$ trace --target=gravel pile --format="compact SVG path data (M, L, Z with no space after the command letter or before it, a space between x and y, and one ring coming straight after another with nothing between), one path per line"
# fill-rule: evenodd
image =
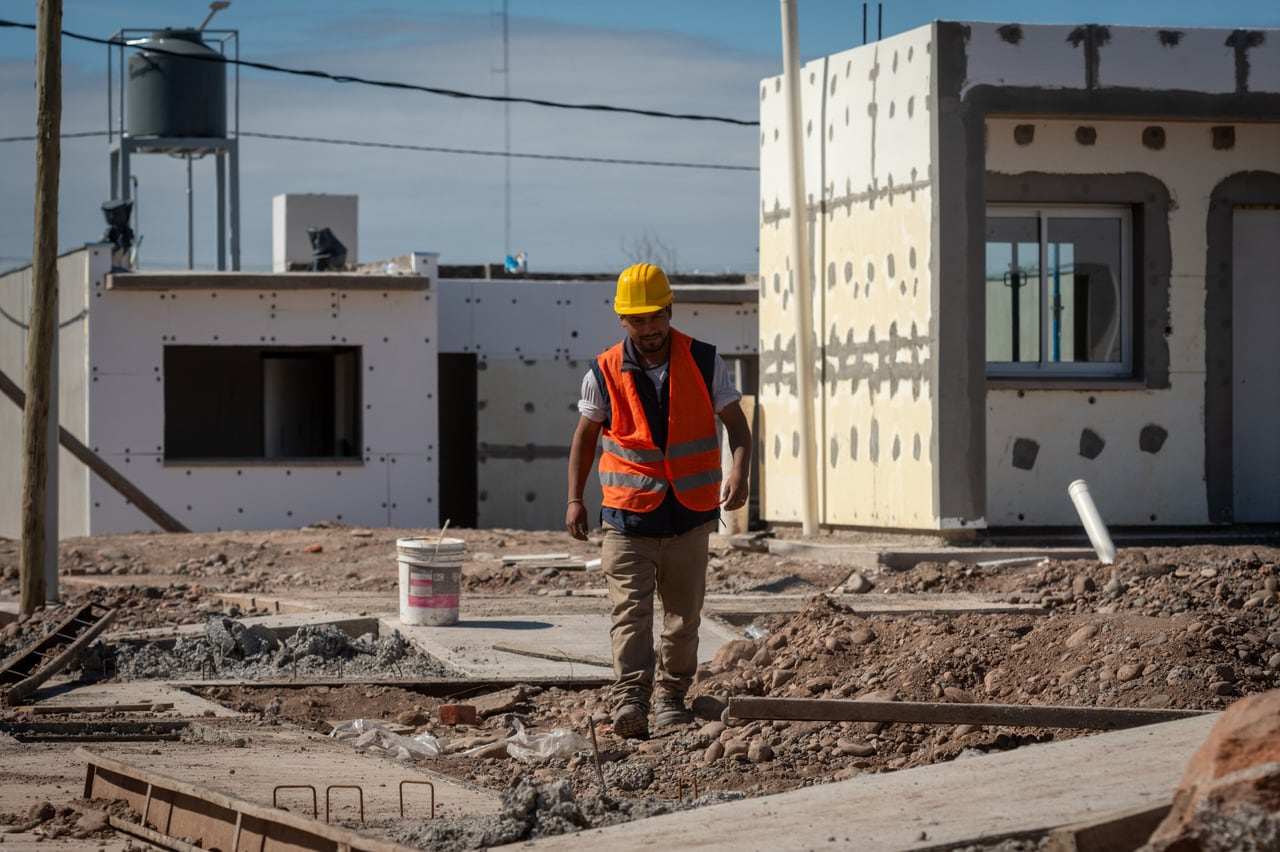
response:
M665 801L651 798L623 800L607 796L587 796L578 800L568 780L545 783L521 777L503 796L500 812L490 817L431 820L410 824L400 821L384 826L370 825L393 841L418 848L449 852L486 848L572 832L587 828L598 828L709 804L737 799L740 795L719 795L696 801Z
M354 640L333 625L310 625L302 627L280 642L272 631L260 626L248 626L227 616L207 620L203 636L179 638L168 650L158 642L125 642L94 645L86 671L100 670L102 657L113 657L119 677L130 679L197 679L201 678L268 679L307 677L356 677L418 679L447 676L449 671L432 657L416 651L398 631L380 638L368 633Z

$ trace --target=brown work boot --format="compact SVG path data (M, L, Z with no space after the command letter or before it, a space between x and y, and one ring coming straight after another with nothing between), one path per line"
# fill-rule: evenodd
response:
M647 712L647 708L640 704L633 702L623 704L616 709L613 715L613 732L624 739L647 739L649 735Z
M670 727L689 724L693 722L693 714L686 708L684 698L671 696L672 697L659 697L655 704L655 727L660 729Z

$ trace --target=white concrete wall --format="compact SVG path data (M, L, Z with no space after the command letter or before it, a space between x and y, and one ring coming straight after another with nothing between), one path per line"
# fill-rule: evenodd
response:
M932 27L925 27L806 64L801 72L811 268L818 285L813 290L816 357L820 359L815 414L821 522L825 524L901 528L937 528L933 504L932 413L930 369L932 183L931 174ZM791 218L784 94L779 76L761 83L760 383L762 515L770 521L799 521L803 483L799 460L798 401L795 392L795 284L790 266Z
M1170 386L1166 391L1129 387L1080 389L990 389L987 394L988 520L991 525L1074 525L1077 519L1065 489L1075 478L1085 478L1107 522L1114 524L1208 524L1205 483L1205 381L1206 224L1210 195L1216 185L1231 174L1258 169L1277 171L1280 125L1257 123L1235 123L1235 146L1226 151L1212 148L1210 126L1219 123L998 119L988 119L988 170L1001 173L1046 172L1058 174L1141 173L1161 181L1169 190L1172 203L1169 218L1172 265L1169 320ZM1040 450L1030 471L1011 465L1012 444L1019 438L1035 440ZM1149 423L1163 427L1169 436L1157 454L1140 450L1138 432ZM1104 451L1092 460L1079 454L1081 434L1087 427L1106 440ZM1164 148L1156 151L1142 145L1143 129L1159 123L1167 136ZM1091 147L1078 144L1074 133L1081 122L1097 128L1097 140ZM1014 124L1034 124L1034 142L1018 146L1013 139Z
M89 281L101 280L110 267L110 246L94 244L58 257L59 301L57 343L58 384L57 417L62 427L83 441L87 431L87 328L90 320ZM15 384L25 386L27 334L31 300L31 271L28 267L0 277L0 368ZM23 411L5 398L0 398L0 536L18 538L21 527L22 451ZM88 485L91 475L87 467L64 449L58 451L58 535L63 538L86 534L89 528L88 505Z
M313 226L319 228L328 227L347 250L347 264L353 266L358 263L358 196L338 194L279 194L272 198L272 272L287 272L292 264L308 264L313 256L307 228Z
M611 307L615 282L507 282L449 279L440 282L441 317L440 351L477 354L479 526L553 530L563 525L568 450L578 416L576 407L581 381L593 357L622 339L623 331ZM757 339L755 304L728 304L688 301L677 286L672 326L715 345L723 357L755 356ZM586 500L594 514L600 503L600 487L594 476L589 479Z
M437 422L435 405L437 300L434 291L338 289L139 291L107 290L94 286L90 332L90 438L95 449L182 523L195 530L285 528L327 519L369 526L433 527L438 524ZM294 463L275 461L189 463L164 461L164 346L175 345L360 346L363 461ZM155 527L137 510L95 478L90 489L92 533L121 532Z

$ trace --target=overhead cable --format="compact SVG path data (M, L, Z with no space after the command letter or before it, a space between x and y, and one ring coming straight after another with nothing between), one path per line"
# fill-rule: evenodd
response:
M671 161L664 161L512 152L392 143L246 131L241 131L238 136L278 140L421 152L573 162L730 171L759 171L757 166ZM107 136L109 131L88 131L62 134L63 139ZM0 137L0 143L34 141L38 138L33 135Z
M150 53L175 56L181 59L218 62L271 72L325 79L341 83L349 83L420 92L452 98L523 104L560 109L607 112L668 119L724 123L739 126L759 126L758 121L695 113L679 113L600 104L577 104L541 99L479 94L444 88L424 86L394 81L377 80L351 75L336 74L318 70L290 68L271 64L220 56L178 53L148 45L144 48ZM64 37L95 44L123 47L142 47L117 40L99 38L62 30ZM35 30L35 25L0 19L0 26Z

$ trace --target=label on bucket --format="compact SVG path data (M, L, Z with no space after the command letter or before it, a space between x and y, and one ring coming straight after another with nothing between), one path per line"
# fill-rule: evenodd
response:
M416 566L410 568L407 598L409 607L442 608L455 608L459 606L460 590L460 571L435 570Z

